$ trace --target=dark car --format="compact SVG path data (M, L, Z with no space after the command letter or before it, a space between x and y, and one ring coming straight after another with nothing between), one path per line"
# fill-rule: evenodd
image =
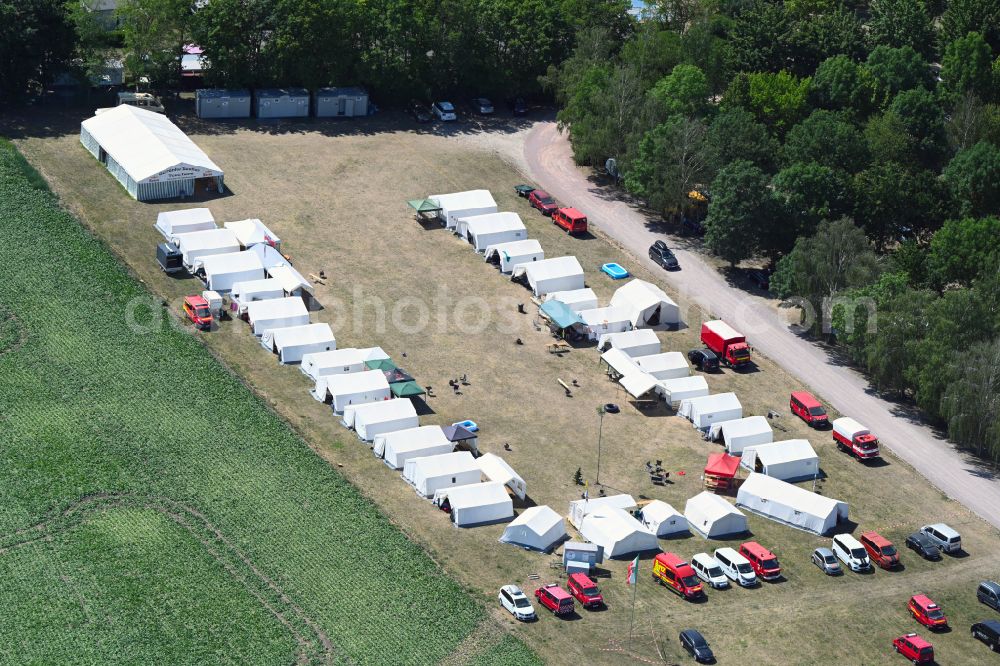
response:
M704 226L698 221L690 218L684 217L682 220L681 225L683 232L688 235L701 236L705 234Z
M751 270L748 276L751 283L756 287L762 290L769 291L771 271L767 269Z
M666 246L665 242L661 240L657 240L649 249L649 257L655 262L665 269L670 270L675 270L679 268L679 264L676 257L672 251Z
M470 106L475 113L482 115L490 115L494 113L494 107L491 101L484 97L478 97L470 100Z
M994 620L985 620L971 625L971 635L973 639L979 640L988 646L995 652L1000 652L1000 621Z
M719 370L719 359L714 352L708 349L695 349L688 352L688 356L689 360L695 367L704 372L713 372Z
M418 123L426 123L432 121L432 116L427 106L416 100L411 100L408 106L409 112Z
M510 109L513 115L522 116L528 114L528 106L526 101L524 98L519 97L509 100Z
M921 532L910 534L905 540L906 546L917 553L926 560L941 560L941 553L939 547L926 535Z
M715 660L714 655L708 643L698 630L692 629L687 629L680 632L679 639L682 646L698 663L713 663Z

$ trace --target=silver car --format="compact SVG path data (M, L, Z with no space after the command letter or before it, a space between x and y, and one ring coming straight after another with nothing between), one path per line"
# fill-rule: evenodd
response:
M831 576L836 575L841 575L843 571L834 553L828 548L816 548L812 554L812 562L826 574Z

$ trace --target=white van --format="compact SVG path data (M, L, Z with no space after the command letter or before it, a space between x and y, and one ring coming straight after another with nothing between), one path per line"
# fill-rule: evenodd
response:
M866 571L871 568L871 561L865 548L859 541L849 534L840 534L832 538L832 550L841 561L854 572Z
M729 582L719 562L714 558L706 553L698 553L691 558L690 564L698 576L712 587L716 589L724 589L729 587Z
M944 552L952 553L961 551L961 538L958 532L946 524L942 523L923 526L920 531L932 540Z
M757 577L749 561L732 548L726 547L714 550L714 557L721 567L726 576L740 585L744 587L751 587L757 585Z

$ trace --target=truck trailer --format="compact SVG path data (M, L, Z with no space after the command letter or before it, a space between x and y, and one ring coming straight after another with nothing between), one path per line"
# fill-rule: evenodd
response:
M750 350L744 335L721 320L714 320L703 323L701 331L701 342L719 357L724 364L737 369L748 366L751 362Z
M859 460L865 460L879 457L880 452L878 439L870 430L852 418L842 417L832 421L832 436L839 450L850 453Z

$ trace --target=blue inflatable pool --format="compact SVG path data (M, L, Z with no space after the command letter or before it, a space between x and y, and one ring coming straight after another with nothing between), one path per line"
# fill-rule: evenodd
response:
M476 422L472 420L466 420L462 421L456 422L451 425L460 426L471 432L475 433L479 430L478 426Z
M601 268L601 271L605 273L615 280L627 278L629 275L628 271L618 264L613 262L604 264Z

